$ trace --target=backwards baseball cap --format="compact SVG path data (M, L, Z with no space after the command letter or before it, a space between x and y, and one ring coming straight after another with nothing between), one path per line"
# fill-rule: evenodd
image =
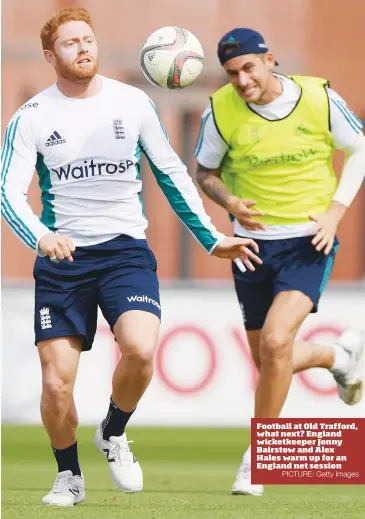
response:
M248 28L236 28L225 34L218 43L218 57L222 66L228 60L241 55L252 54L259 54L269 52L269 49L262 35L256 31ZM276 61L275 65L279 65Z

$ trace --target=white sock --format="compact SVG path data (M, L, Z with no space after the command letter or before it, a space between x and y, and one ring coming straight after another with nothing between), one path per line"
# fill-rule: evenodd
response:
M334 373L340 373L342 374L347 372L349 363L350 355L341 345L337 344L336 344L332 347L334 348L335 358L334 363L330 371Z
M243 463L247 463L247 464L251 465L251 445L249 445L249 446L245 453L243 457Z

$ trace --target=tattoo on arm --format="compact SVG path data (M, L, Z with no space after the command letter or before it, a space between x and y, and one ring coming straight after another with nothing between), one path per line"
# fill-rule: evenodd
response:
M215 169L210 169L198 164L197 173L197 181L200 187L205 194L214 201L223 207L226 208L228 200L231 196L229 192L221 179L219 170Z

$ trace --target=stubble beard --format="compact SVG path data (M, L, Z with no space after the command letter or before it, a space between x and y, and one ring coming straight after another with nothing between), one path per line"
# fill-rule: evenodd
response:
M98 69L98 60L92 60L93 67L91 68L89 67L83 71L82 67L78 67L75 62L71 65L66 65L58 60L58 65L57 70L60 75L65 79L76 82L87 82L93 79L97 73Z

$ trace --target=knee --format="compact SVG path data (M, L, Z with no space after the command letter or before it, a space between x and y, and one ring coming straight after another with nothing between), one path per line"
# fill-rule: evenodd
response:
M290 336L285 331L275 330L276 331L263 332L261 337L260 346L260 365L281 366L284 364L291 363L292 345Z
M123 348L122 356L128 364L130 368L138 370L145 367L149 367L153 362L154 355L155 351L155 347L150 347L142 346L135 344L130 344Z
M48 375L44 377L42 386L42 393L43 401L51 405L56 409L68 405L72 396L72 382L67 376L57 375Z

